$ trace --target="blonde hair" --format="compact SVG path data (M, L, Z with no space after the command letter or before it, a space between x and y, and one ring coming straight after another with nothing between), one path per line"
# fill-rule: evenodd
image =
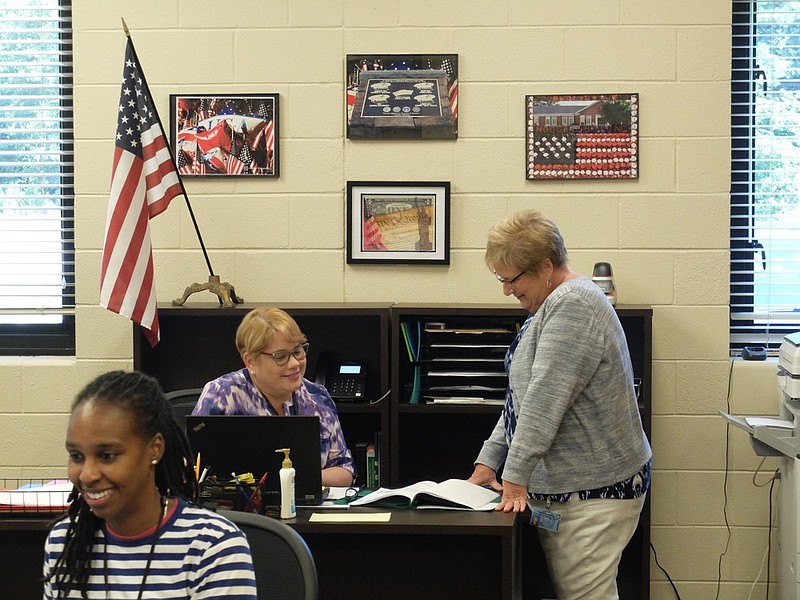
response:
M485 262L492 271L498 266L514 267L531 272L536 272L540 269L542 261L549 258L556 269L567 262L567 253L563 239L556 225L536 209L526 209L513 214L489 230L485 254Z
M272 343L278 334L284 335L291 344L301 344L308 341L293 318L281 309L266 306L256 308L250 311L242 320L236 331L236 348L244 360L244 353L255 354L261 351Z

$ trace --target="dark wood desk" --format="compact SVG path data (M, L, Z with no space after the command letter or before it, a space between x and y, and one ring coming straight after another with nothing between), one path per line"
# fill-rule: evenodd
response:
M394 510L389 522L332 523L308 522L313 513L383 512L387 510L360 508L323 510L300 508L296 519L285 521L303 536L314 555L319 578L321 599L344 598L351 600L380 598L384 600L416 598L502 599L513 600L521 598L521 588L518 522L514 514L439 510Z
M518 526L514 514L432 510L413 510L393 511L389 523L315 523L308 520L314 512L340 513L344 511L385 512L379 509L299 509L297 518L284 521L304 536L314 556L318 571L321 600L340 598L351 600L380 598L384 600L415 598L503 599L514 600L521 598ZM12 519L0 518L0 580L4 581L2 597L18 600L42 600L41 578L44 542L50 519L29 517Z
M41 600L44 591L41 582L45 539L53 517L16 517L0 516L0 581L2 581L2 597L17 600Z

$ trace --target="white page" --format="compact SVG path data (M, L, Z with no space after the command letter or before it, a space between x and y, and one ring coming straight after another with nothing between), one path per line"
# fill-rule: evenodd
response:
M748 425L753 426L765 426L784 429L794 429L794 422L792 421L784 420L773 417L759 417L749 416L744 418Z

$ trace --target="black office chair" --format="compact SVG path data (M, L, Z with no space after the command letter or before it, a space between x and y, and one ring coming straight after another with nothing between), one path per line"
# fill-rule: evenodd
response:
M185 417L192 412L202 392L202 388L192 388L188 389L183 389L167 392L165 396L172 408L173 415L182 428L185 429Z
M250 546L255 572L259 600L318 600L318 579L314 559L305 541L294 529L274 518L246 512L219 510L218 513L235 523L246 535Z

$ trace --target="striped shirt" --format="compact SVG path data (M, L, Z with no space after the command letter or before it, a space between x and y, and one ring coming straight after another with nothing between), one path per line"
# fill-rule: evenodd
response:
M150 568L144 583L142 599L177 600L207 600L224 598L228 600L257 600L255 578L249 546L244 534L230 521L214 513L178 499L177 506L172 508L161 527ZM119 537L104 526L96 532L92 553L91 572L88 583L88 595L90 599L112 598L116 600L136 599L143 581L152 543L152 532L132 537ZM65 518L57 523L49 533L45 545L44 576L47 580L63 550L69 519ZM55 580L44 582L44 600L59 598ZM81 599L80 590L74 589L65 597L69 599Z

